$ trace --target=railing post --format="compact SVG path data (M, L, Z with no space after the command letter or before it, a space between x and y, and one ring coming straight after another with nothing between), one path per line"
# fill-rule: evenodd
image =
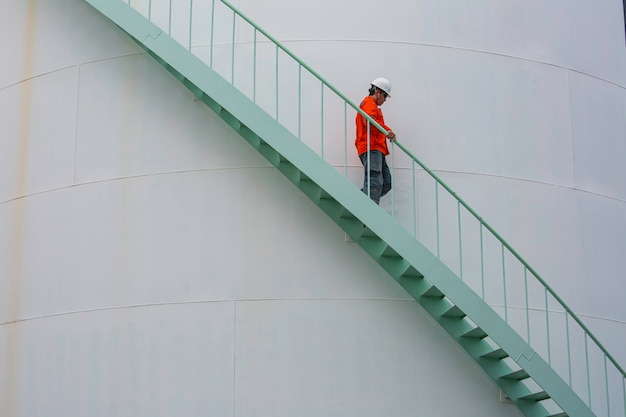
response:
M394 142L391 142L391 166L390 173L391 171L392 183L395 179L395 149ZM391 202L392 204L391 209L391 214L392 218L395 218L395 186L392 186L391 191Z
M258 29L254 28L253 37L253 102L256 103L256 80L257 60L257 30Z
M508 315L507 292L506 272L505 261L505 256L504 245L501 245L501 251L502 269L503 291L504 314L505 322L509 323L508 322Z
M190 4L189 21L189 47L188 49L191 53L192 47L192 34L193 10L193 0L190 0Z
M418 192L416 178L415 161L412 161L412 181L413 189L412 196L413 212L413 216L414 236L418 239L418 218L417 214Z
M211 15L211 20L210 41L210 56L209 65L212 69L213 67L214 43L214 36L215 8L215 0L212 0Z
M551 357L550 336L550 326L549 319L548 298L548 290L544 289L545 298L545 302L546 324L546 334L547 338L548 358L548 364L551 365Z
M459 251L459 276L462 282L464 280L463 277L463 244L462 237L461 214L461 207L460 202L457 201L457 211L458 229Z
M527 335L527 342L530 346L531 344L530 328L529 307L528 286L527 271L528 271L526 267L524 269L524 275L525 297L525 304Z
M320 117L320 153L323 160L324 158L324 83L321 83L320 102L321 100Z
M236 14L233 10L232 25L232 36L231 40L232 44L231 51L231 83L234 87L235 85L234 81L235 69L235 45L236 35Z
M439 183L435 181L435 199L436 221L436 246L437 258L440 259L440 232L439 209Z

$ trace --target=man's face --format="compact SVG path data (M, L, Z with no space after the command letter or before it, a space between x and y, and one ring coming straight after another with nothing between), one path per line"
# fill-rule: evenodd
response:
M376 92L374 98L378 106L381 106L386 100L388 96L387 93L379 89L376 89Z

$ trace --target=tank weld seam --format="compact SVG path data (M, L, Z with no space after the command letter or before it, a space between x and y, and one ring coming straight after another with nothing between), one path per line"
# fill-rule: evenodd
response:
M105 307L68 311L29 317L0 323L0 327L15 324L43 319L82 314L117 310L167 306L202 304L230 303L245 302L255 302L266 301L268 302L281 301L368 301L407 302L416 303L417 301L413 299L393 298L348 298L332 297L306 298L250 298L238 299L206 300L180 301L153 303L135 304Z
M173 171L123 176L83 182L79 182L65 186L35 192L12 198L0 202L0 205L17 201L21 199L32 197L44 194L77 187L85 186L102 183L120 181L148 177L166 175L171 175L193 173L209 172L218 171L241 170L252 169L273 169L274 167L270 163L266 167L265 165L251 166L231 167L213 168L209 168L186 170Z
M498 56L540 64L557 68L587 76L613 85L626 90L626 85L622 85L617 82L595 75L583 71L557 64L530 58L526 58L521 56L507 54L499 52L448 45L444 45L396 40L357 39L293 39L291 40L281 40L281 43L285 44L289 43L336 42L369 43L377 43L407 45L420 46L445 49L451 49L482 54Z

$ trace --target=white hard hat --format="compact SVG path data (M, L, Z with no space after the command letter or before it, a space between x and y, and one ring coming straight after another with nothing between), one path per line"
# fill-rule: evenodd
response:
M380 89L386 93L390 96L391 96L391 86L390 81L384 78L375 78L370 84Z

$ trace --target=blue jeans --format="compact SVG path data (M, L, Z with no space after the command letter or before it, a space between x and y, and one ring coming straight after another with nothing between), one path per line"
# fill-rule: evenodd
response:
M369 161L370 187L368 187L368 153L366 152L359 155L359 157L364 167L364 179L362 191L366 194L368 194L368 188L370 198L377 204L379 204L380 198L389 192L392 187L392 182L391 173L387 164L385 156L382 152L374 150L369 152L371 156Z

